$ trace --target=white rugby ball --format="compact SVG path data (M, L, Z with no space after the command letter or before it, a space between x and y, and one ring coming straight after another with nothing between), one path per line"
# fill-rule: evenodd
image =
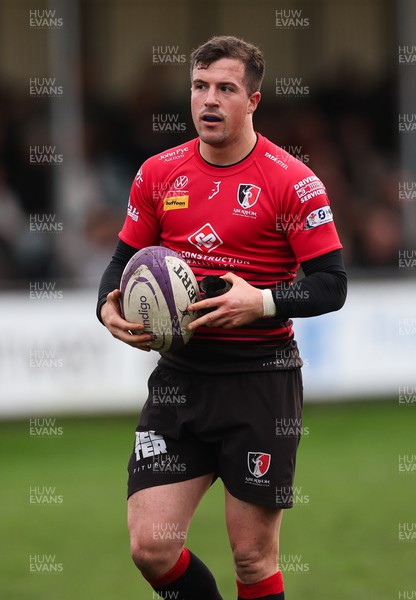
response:
M187 329L187 325L199 315L187 311L187 305L198 301L200 297L197 281L192 271L185 261L176 252L161 246L149 246L137 252L128 262L123 272L120 283L121 299L121 308L123 316L127 321L144 324L144 332L151 332L156 337L151 348L160 352L178 351L188 343L193 333Z

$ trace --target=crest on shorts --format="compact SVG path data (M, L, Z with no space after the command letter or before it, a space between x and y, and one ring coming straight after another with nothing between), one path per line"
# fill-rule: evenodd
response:
M250 472L254 477L259 478L264 476L268 471L270 466L271 460L271 454L260 452L248 452L248 468Z
M237 194L237 198L240 205L243 209L248 209L252 207L257 201L261 192L261 188L255 185L251 184L239 184Z

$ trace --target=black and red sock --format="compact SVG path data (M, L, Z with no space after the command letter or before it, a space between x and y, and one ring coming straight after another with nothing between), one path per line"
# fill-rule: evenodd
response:
M284 592L284 587L282 573L283 572L280 571L267 578L259 582L252 584L244 584L238 581L237 580L238 600L284 600L285 597Z
M157 579L149 580L148 581L155 591L160 595L162 599L187 600L223 600L219 592L213 575L202 561L186 548L184 548L179 559L172 569L168 571L165 575Z

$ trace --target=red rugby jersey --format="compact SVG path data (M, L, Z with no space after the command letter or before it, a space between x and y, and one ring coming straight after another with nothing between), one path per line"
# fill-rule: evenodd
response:
M132 185L126 219L119 236L122 241L138 249L152 245L163 245L179 253L190 266L199 281L206 275L221 275L231 271L258 288L273 288L281 282L289 283L294 279L300 263L342 247L337 234L324 185L307 166L259 134L258 141L250 155L235 165L224 167L210 165L199 155L198 138L147 159L139 170ZM191 344L208 344L212 341L234 343L249 341L259 346L280 345L293 337L291 320L261 319L243 328L231 329L200 327L191 340Z

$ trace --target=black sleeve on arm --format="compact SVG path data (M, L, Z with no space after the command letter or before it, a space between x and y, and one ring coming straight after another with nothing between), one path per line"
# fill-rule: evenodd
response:
M125 266L130 259L138 250L120 240L119 240L113 256L110 263L104 272L100 283L98 297L97 309L96 311L97 317L102 323L101 316L101 307L106 302L107 294L117 289L119 289L120 279Z
M291 285L286 285L271 291L278 311L275 317L311 317L338 310L342 307L345 301L347 292L347 279L344 265L341 250L336 250L307 261L301 263L305 277Z

